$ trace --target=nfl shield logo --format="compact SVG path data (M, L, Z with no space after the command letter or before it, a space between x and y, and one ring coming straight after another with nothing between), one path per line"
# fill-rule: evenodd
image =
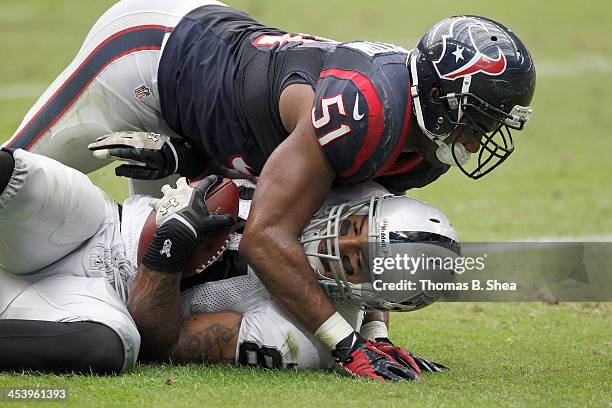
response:
M151 94L151 89L144 84L134 90L134 94L135 96L139 101L143 101L147 99Z

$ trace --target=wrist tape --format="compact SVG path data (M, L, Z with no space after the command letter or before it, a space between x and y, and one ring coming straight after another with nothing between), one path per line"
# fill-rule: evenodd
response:
M332 350L335 349L338 343L354 332L353 327L337 312L336 312L326 320L314 333L317 338Z
M193 233L186 225L175 219L170 219L158 228L144 256L142 263L149 268L160 272L175 273L180 271L191 258L192 252L196 242L196 238Z
M387 327L384 322L380 321L372 321L367 323L366 323L361 326L360 333L366 340L370 341L374 341L378 338L388 338L388 331Z

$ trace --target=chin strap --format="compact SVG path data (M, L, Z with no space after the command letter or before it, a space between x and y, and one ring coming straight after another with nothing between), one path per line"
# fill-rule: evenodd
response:
M416 64L417 58L414 50L410 58L410 65L411 79L412 81L410 89L411 94L413 102L414 112L416 116L418 125L428 138L434 141L437 137L428 131L425 126L424 121L420 100L418 89L419 82L418 77Z
M441 142L436 152L436 156L440 162L451 166L464 165L470 160L471 154L461 143L454 143L452 147L445 143L446 142ZM454 149L454 155L452 154Z

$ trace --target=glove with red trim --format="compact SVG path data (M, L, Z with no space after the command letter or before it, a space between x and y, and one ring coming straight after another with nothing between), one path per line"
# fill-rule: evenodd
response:
M372 343L363 339L358 333L354 332L337 344L336 348L332 351L332 355L340 367L353 376L381 381L390 380L396 381L413 380L421 380L420 376L414 369L402 365L391 356L375 347Z
M391 356L401 364L414 370L418 373L425 372L439 372L448 369L447 367L439 363L433 362L423 358L416 356L404 348L395 346L388 338L375 338L374 347Z

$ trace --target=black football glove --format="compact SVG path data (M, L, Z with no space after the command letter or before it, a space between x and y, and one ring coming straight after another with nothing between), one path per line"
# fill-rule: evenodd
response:
M157 229L143 259L143 265L158 271L173 273L180 271L190 258L196 241L204 239L208 233L216 229L228 227L234 224L233 216L229 215L220 215L210 214L207 208L205 199L207 191L221 180L220 176L212 175L203 179L196 188L190 187L185 178L180 178L177 182L177 188L173 188L168 185L162 187L163 197L154 203Z
M423 358L415 356L414 354L403 348L395 346L388 338L376 338L374 344L375 347L384 352L390 355L403 365L414 369L418 372L438 372L449 369L447 367L439 363L433 362Z
M410 368L418 373L422 372L420 368L413 358L412 354L408 351L401 347L396 346L387 338L377 338L373 343L374 347L388 354L393 357L396 361L406 367Z
M440 363L434 362L418 356L412 355L413 358L423 373L424 372L430 372L435 373L450 369L448 367Z
M206 166L204 156L183 140L151 132L118 132L98 138L96 142L88 145L89 150L93 151L94 156L101 159L119 160L128 163L119 166L114 170L117 176L148 180L159 179L170 175L177 174L191 178L199 176L204 170Z
M357 332L354 332L337 344L336 348L332 351L332 355L340 367L353 376L381 381L390 380L396 381L413 380L420 380L419 374L411 368L403 366L391 356L378 349L370 342L362 338Z

